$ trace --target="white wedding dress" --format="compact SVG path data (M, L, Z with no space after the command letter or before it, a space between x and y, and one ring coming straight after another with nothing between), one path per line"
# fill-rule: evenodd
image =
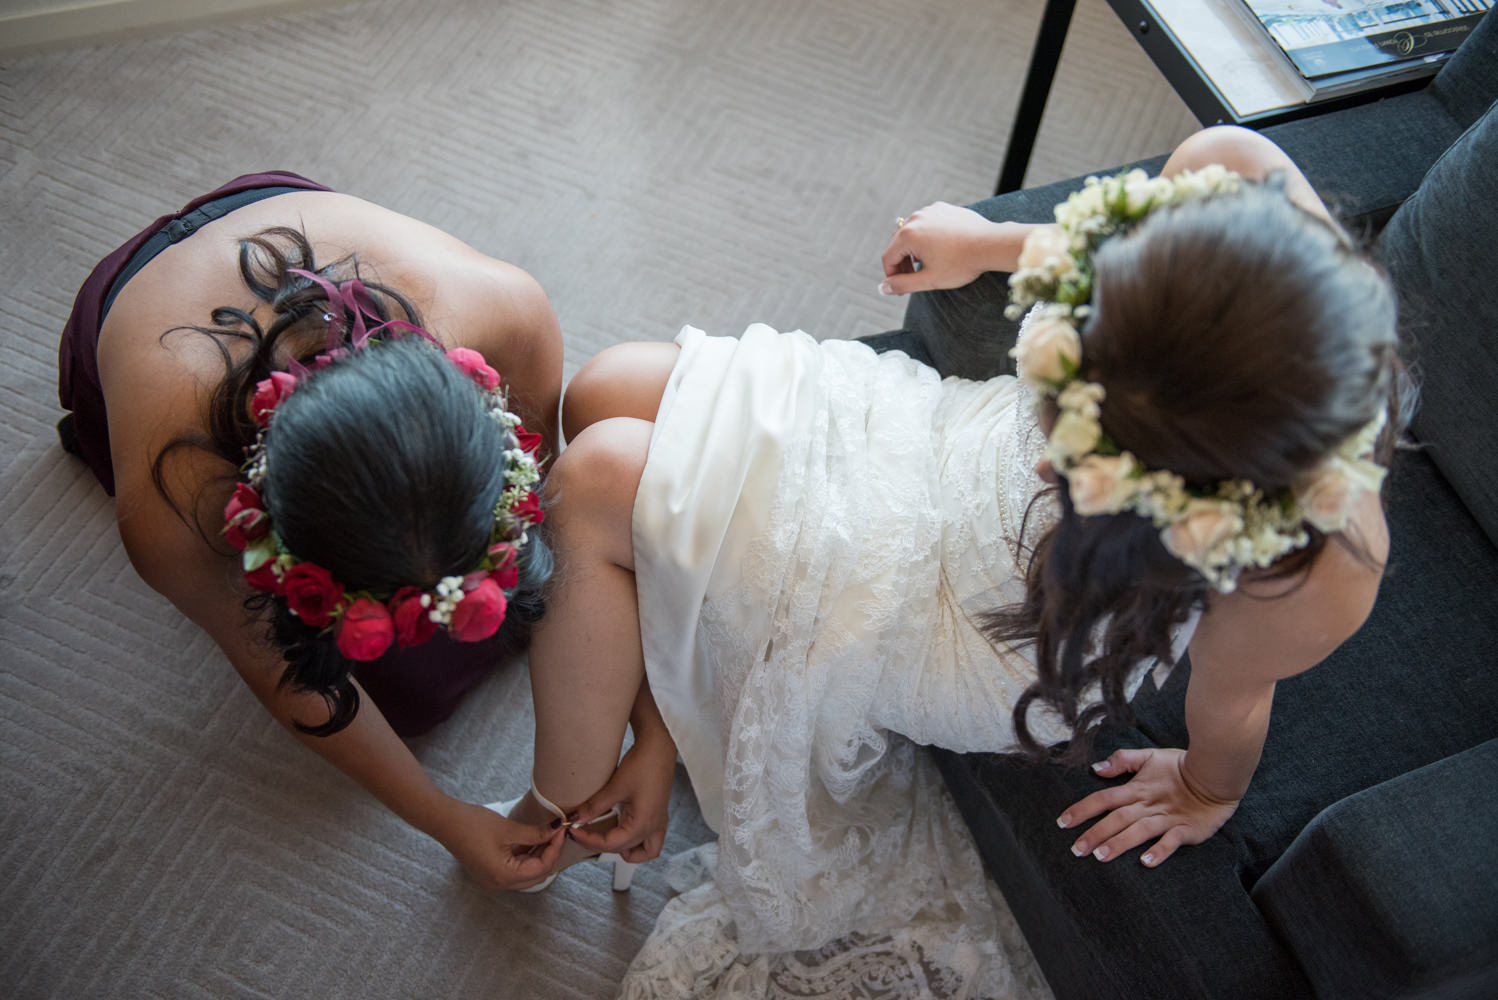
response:
M1050 995L921 743L965 751L998 751L1014 745L1011 708L1034 674L1027 654L986 641L976 625L979 614L1022 598L1020 528L1031 543L1055 515L1033 471L1044 443L1024 384L1008 376L981 383L939 376L899 353L877 355L862 343L814 339L755 325L740 338L711 338L689 327L676 339L682 351L665 393L634 510L633 533L642 635L651 687L717 840L671 863L675 896L627 974L620 995L627 998L1030 998ZM1066 727L1031 712L1031 729L1044 739L1066 739Z

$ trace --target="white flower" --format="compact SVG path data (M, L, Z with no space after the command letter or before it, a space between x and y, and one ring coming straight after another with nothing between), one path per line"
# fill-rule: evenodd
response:
M1161 533L1162 542L1173 555L1200 570L1209 565L1209 557L1213 550L1243 530L1243 519L1235 505L1220 501L1201 499L1191 499L1184 509Z
M1288 534L1269 526L1264 526L1249 539L1251 551L1250 562L1255 566L1262 568L1270 565L1281 556L1294 549L1304 546L1308 539L1304 531L1297 531L1292 534Z
M1082 456L1086 455L1096 447L1101 435L1101 429L1097 421L1074 412L1063 412L1057 419L1048 440L1046 455L1057 470L1068 471Z
M1183 198L1200 197L1216 193L1235 190L1238 185L1238 175L1230 173L1222 165L1210 164L1196 171L1182 171L1173 178L1174 186L1177 196Z
M1077 273L1075 262L1070 253L1072 238L1058 225L1044 225L1034 229L1027 235L1018 259L1018 265L1021 270L1034 269L1045 269L1057 280L1065 279Z
M1057 395L1057 405L1062 411L1075 413L1090 420L1097 421L1100 417L1100 404L1104 399L1106 394L1103 386L1097 383L1077 381L1072 381Z
M1070 195L1066 201L1057 206L1054 212L1056 222L1070 229L1084 220L1103 214L1105 208L1104 191L1101 183L1095 177L1088 177L1083 189Z
M1159 527L1168 524L1174 514L1184 508L1187 499L1184 488L1184 481L1178 476L1165 470L1156 470L1144 473L1134 495L1129 500L1128 507L1149 518Z
M1068 319L1056 314L1035 317L1021 332L1012 353L1017 360L1020 373L1030 383L1043 387L1047 383L1055 383L1067 377L1068 370L1075 371L1081 356L1080 337L1074 324Z
M1131 455L1125 453L1118 456L1087 455L1067 473L1068 490L1073 506L1079 514L1086 516L1104 513L1115 513L1123 509L1123 504L1137 489L1140 481L1132 476L1138 467Z
M1146 172L1136 168L1125 175L1122 181L1125 211L1133 217L1145 212L1154 200L1157 189Z

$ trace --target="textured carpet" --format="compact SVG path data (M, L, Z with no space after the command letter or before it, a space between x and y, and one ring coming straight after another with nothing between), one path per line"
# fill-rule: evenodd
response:
M429 222L532 272L548 291L565 329L568 374L599 348L622 339L669 339L684 322L729 334L756 320L826 336L858 336L898 326L902 305L877 295L878 257L895 217L931 200L974 201L992 188L1040 12L1039 0L756 0L511 0L373 0L269 19L0 62L0 424L0 995L11 997L607 998L668 894L658 863L642 870L630 895L610 894L603 871L570 872L541 896L486 897L442 851L287 737L257 705L212 644L135 576L117 539L111 504L81 465L56 448L55 342L77 286L95 260L156 215L242 171L285 167ZM1028 179L1035 184L1167 150L1195 125L1101 0L1082 0ZM452 721L413 746L441 786L479 803L519 793L529 769L529 696L522 668L501 668ZM669 852L706 839L690 793L680 780Z

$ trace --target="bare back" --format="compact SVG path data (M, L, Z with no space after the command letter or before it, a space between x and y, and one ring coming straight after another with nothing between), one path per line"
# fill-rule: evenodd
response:
M271 309L248 290L238 273L239 240L271 227L286 226L304 231L320 266L356 253L362 276L397 289L419 311L424 325L445 344L476 348L502 373L525 423L543 432L549 452L555 450L562 353L558 322L541 288L524 271L487 256L435 228L357 198L332 192L308 191L280 195L242 207L159 253L123 287L105 320L98 343L99 372L108 413L120 534L141 576L211 634L263 699L281 666L278 658L245 634L241 584L232 559L214 547L161 495L152 478L152 463L171 440L205 433L208 397L225 372L214 338L180 327L209 325L212 310L227 306L249 311L264 327L272 320ZM193 449L181 449L165 465L167 488L185 515L193 512L212 530L212 512L221 509L229 488L223 461ZM249 347L226 340L233 354Z

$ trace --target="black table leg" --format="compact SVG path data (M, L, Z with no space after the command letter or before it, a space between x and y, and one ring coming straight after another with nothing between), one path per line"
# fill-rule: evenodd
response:
M1074 10L1076 0L1047 0L1032 54L1031 60L995 193L1001 194L1021 188Z

